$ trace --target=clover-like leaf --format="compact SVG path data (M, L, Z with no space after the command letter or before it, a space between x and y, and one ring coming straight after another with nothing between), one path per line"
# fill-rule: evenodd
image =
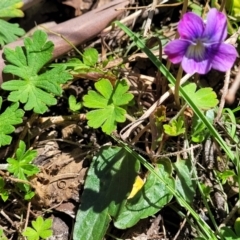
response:
M215 92L211 89L213 88L202 88L196 91L197 87L195 83L188 83L188 84L183 87L183 88L186 93L192 100L196 105L199 108L205 110L207 110L214 107L218 104L217 96Z
M85 107L91 108L95 108L96 110L91 111L87 113L86 117L88 120L88 126L95 128L102 127L103 132L109 134L116 129L117 122L123 122L126 120L125 116L126 110L120 106L125 106L133 99L133 95L127 92L129 88L125 80L119 81L113 87L108 79L102 79L96 83L95 82L95 87L98 92L91 90L83 98L84 102L83 103Z
M24 111L18 108L19 104L18 103L14 103L16 104L13 104L4 111L4 112L0 114L0 147L3 146L7 145L11 143L12 137L8 135L15 131L14 125L16 125L22 123L22 119L24 114ZM2 102L2 98L0 96L0 110L1 108Z
M53 43L47 40L47 34L39 30L33 33L33 39L27 38L24 41L25 49L17 46L15 50L7 49L3 49L7 60L10 64L6 66L3 71L6 73L11 73L21 78L18 80L13 80L3 83L1 87L5 90L12 91L8 97L8 100L15 102L20 102L24 104L24 110L32 110L36 113L44 113L48 108L48 106L55 105L57 101L54 97L54 95L59 96L62 94L62 88L59 86L73 77L70 74L66 72L64 66L57 67L48 71L43 71L42 75L39 72L47 62L51 59L53 50Z
M39 240L40 238L45 239L46 239L51 236L52 236L53 232L51 229L52 227L52 219L48 219L44 220L40 215L39 217L37 217L36 221L32 221L32 224L33 228L29 227L28 226L24 232L23 231L23 236L25 236L29 239L27 240Z
M8 158L7 161L9 163L8 170L11 173L16 177L20 179L26 180L27 178L28 177L33 175L39 172L39 168L32 164L31 163L37 155L37 151L35 150L27 150L26 152L26 146L24 142L22 141L20 141L19 146L16 152L16 159L12 158Z

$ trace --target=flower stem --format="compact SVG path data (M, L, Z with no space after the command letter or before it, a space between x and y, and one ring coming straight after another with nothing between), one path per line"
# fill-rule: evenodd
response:
M180 108L179 94L180 82L180 81L182 77L183 70L181 66L180 66L177 74L175 87L174 96L175 98L175 102L178 108Z

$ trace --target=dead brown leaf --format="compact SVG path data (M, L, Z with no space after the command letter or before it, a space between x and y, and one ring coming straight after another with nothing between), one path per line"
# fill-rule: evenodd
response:
M79 203L79 192L82 186L84 180L85 174L87 169L82 166L83 161L76 156L79 155L80 149L76 148L69 153L63 153L53 156L51 160L46 163L45 165L41 166L42 170L31 182L35 189L36 194L33 200L35 204L46 207L52 207L60 203L69 201L71 199Z

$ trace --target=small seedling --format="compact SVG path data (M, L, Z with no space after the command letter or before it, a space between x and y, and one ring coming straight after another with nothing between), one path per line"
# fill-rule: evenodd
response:
M51 236L52 236L53 232L51 229L52 227L52 219L48 219L44 220L40 215L39 217L37 217L36 221L33 221L31 222L33 227L27 227L25 231L21 234L26 237L27 237L28 240L33 240L46 239Z
M125 115L126 111L123 107L128 105L133 98L132 94L127 92L129 88L125 80L119 81L113 87L109 80L105 79L102 79L95 83L95 87L98 92L91 90L83 98L84 102L83 103L84 106L90 108L96 108L85 115L88 120L88 124L90 127L97 128L101 127L103 131L108 134L112 133L116 128L118 122L125 122L126 118Z
M234 172L233 170L226 170L222 172L217 172L217 175L220 180L222 184L226 184L229 179L231 178L235 178L237 181L237 176Z
M182 117L180 117L177 119L172 120L169 124L165 124L163 125L164 131L167 135L172 136L177 136L183 134L185 132L184 121Z
M68 99L68 101L69 107L72 112L76 112L80 110L82 108L82 104L79 102L77 102L76 97L72 95L70 95Z
M16 152L16 158L8 158L7 161L9 165L7 169L10 173L11 173L16 177L21 180L27 181L27 178L39 172L39 168L31 163L37 155L37 151L35 150L27 150L26 152L26 146L24 142L20 140L19 147ZM25 199L30 199L34 196L34 192L32 192L30 187L29 184L22 183L18 183L17 185L20 189L26 193L25 195Z
M35 150L27 150L26 152L26 146L24 142L20 140L19 147L16 152L16 158L8 158L7 161L9 163L8 170L11 173L16 177L23 180L27 180L27 177L29 177L39 172L39 168L32 164L31 163L37 155L37 151Z

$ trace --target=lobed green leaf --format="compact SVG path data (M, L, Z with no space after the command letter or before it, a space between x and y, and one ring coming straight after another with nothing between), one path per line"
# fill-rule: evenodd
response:
M42 113L47 112L48 106L55 105L57 101L53 95L60 96L62 93L62 88L59 86L73 77L66 71L64 66L60 66L47 71L46 70L39 74L39 70L43 70L43 66L51 59L53 50L53 43L47 40L47 34L39 30L34 33L32 39L26 38L24 41L26 53L24 52L24 48L20 47L16 47L15 50L8 49L4 49L4 53L9 64L4 68L3 72L13 74L19 77L19 80L13 80L3 83L1 87L5 90L11 91L8 97L9 101L25 103L24 108L26 110L32 110L36 113Z
M15 42L13 41L17 40L19 36L20 37L24 35L25 33L26 32L22 29L18 27L20 26L17 24L10 23L5 21L5 20L0 19L0 45L3 46L8 43Z
M13 104L9 107L2 113L0 115L0 147L3 146L7 145L11 143L12 137L8 135L10 134L15 130L14 125L16 125L22 123L22 119L24 115L24 111L20 109L18 109L19 104L18 103L14 103L16 104ZM2 99L0 96L0 103L2 103Z
M24 15L23 11L20 9L23 5L23 2L20 0L1 0L0 3L0 18L21 17L25 16Z
M133 95L127 92L129 88L125 80L117 81L116 85L113 87L109 80L105 79L101 79L101 80L94 84L98 92L91 90L83 98L83 105L89 108L93 108L98 109L90 111L85 115L88 120L88 124L90 127L97 128L102 127L103 132L109 134L116 129L117 122L123 122L126 120L125 113L126 115L126 110L120 106L126 105L133 99Z
M28 238L28 240L39 240L41 236L42 239L47 239L47 238L52 236L53 232L53 231L49 229L52 227L52 219L48 219L44 220L40 215L39 217L37 217L36 221L32 221L32 224L33 228L29 227L28 226L24 232L23 231L23 236L29 237Z
M217 95L216 94L213 90L212 88L202 88L196 91L197 87L198 86L194 83L188 83L183 86L183 89L185 92L192 100L198 108L205 110L207 110L215 107L218 103Z
M22 141L20 141L19 146L16 152L16 159L10 158L7 159L8 164L9 162L8 171L11 173L16 177L20 179L26 180L27 179L26 176L31 176L39 172L39 168L31 163L37 155L37 151L33 150L27 150L26 152L26 146L24 142Z

